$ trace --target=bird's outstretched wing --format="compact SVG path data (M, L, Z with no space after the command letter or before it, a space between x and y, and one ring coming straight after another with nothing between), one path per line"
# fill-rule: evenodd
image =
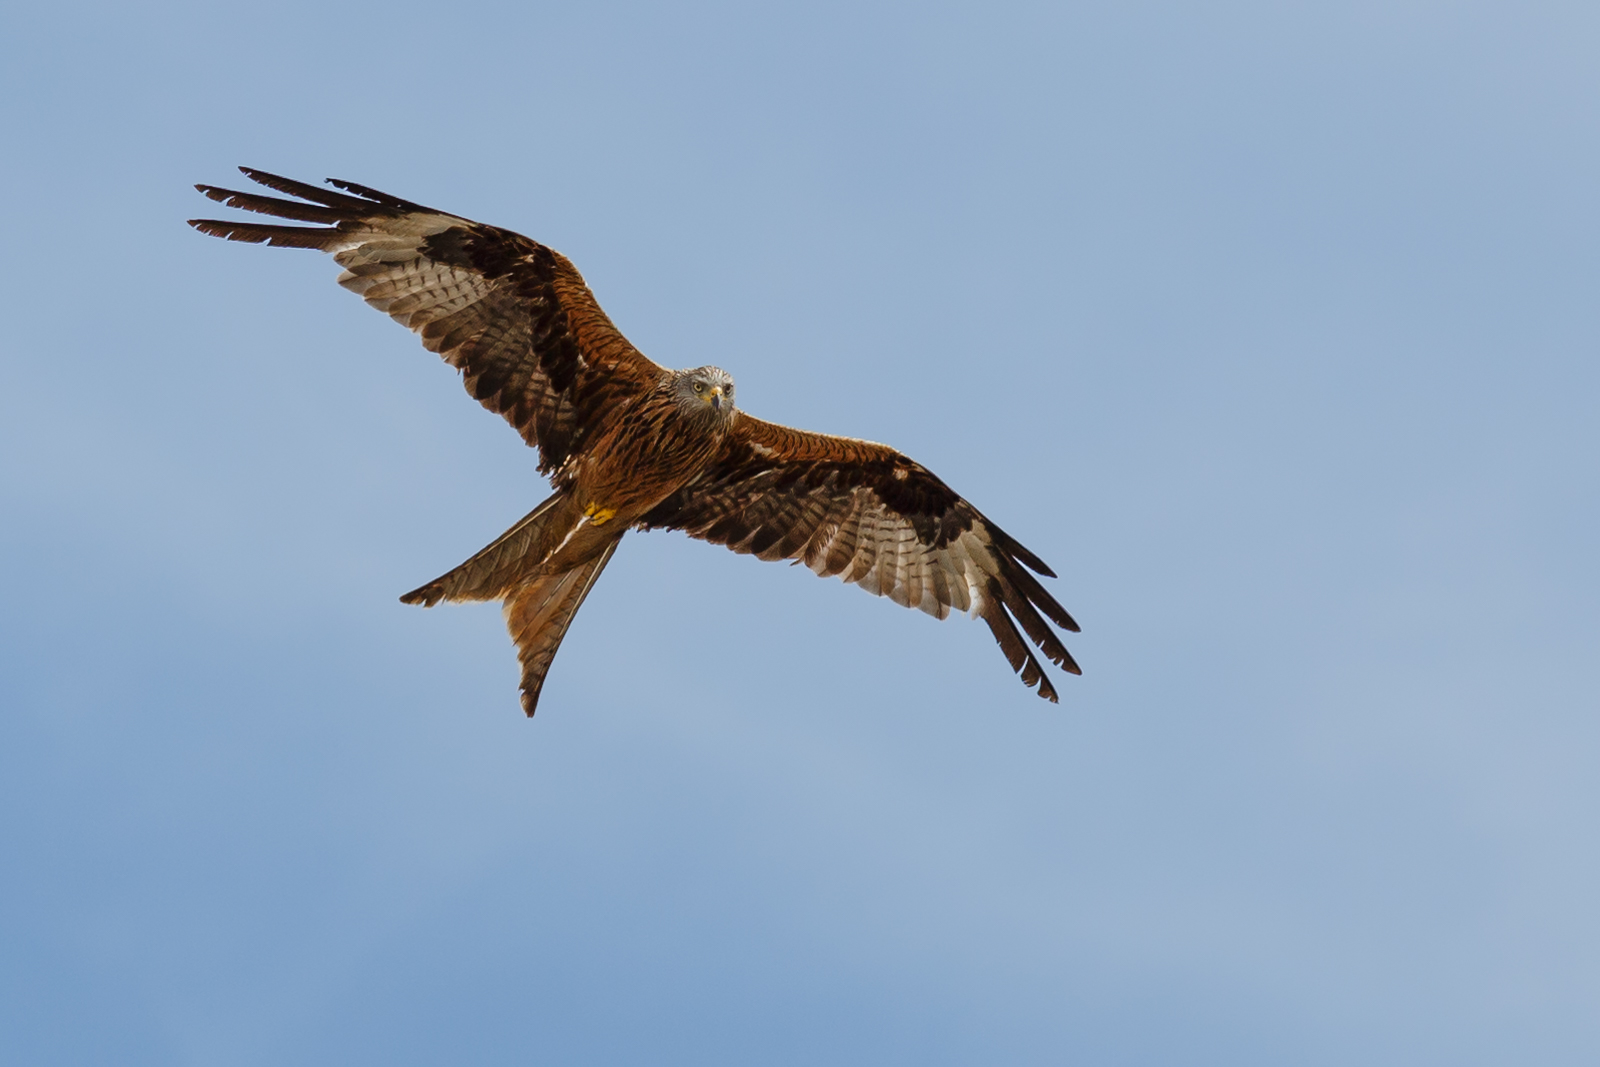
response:
M204 195L228 206L314 225L291 226L220 220L190 220L203 233L232 240L326 251L345 269L338 282L420 335L424 345L462 372L468 392L490 410L503 415L540 454L540 471L555 471L577 451L604 408L654 385L664 370L635 349L611 323L572 264L559 253L522 235L439 211L348 182L330 180L336 191L241 167L251 180L299 201L199 185Z
M794 430L740 413L719 454L700 476L643 517L641 527L679 529L694 537L766 560L794 559L822 576L833 576L942 619L954 608L984 618L1012 666L1042 697L1056 702L1057 693L1017 629L1017 622L1048 659L1072 674L1082 672L1041 614L1068 631L1078 632L1077 624L1029 570L1054 578L1052 570L921 465L883 444Z

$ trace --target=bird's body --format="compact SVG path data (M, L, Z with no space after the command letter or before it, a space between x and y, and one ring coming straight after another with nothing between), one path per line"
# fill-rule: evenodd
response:
M719 451L737 412L724 398L732 383L720 369L706 367L665 378L660 386L622 406L601 425L587 450L573 466L570 489L584 505L631 524L679 488L691 481ZM692 391L697 383L719 403L718 409L696 396L683 397L684 388Z
M568 626L626 531L668 527L766 559L790 559L943 619L953 607L984 617L1014 669L1051 701L1057 694L1016 630L1016 622L1047 657L1073 674L1079 669L1040 613L1068 631L1078 627L1026 568L1053 577L1048 568L920 465L885 445L795 430L757 420L736 407L732 377L714 366L672 372L649 361L621 336L566 258L533 240L342 181L336 192L245 168L252 180L310 203L200 186L205 195L232 206L316 225L307 227L196 220L191 225L216 237L329 251L346 270L339 282L420 334L425 345L462 371L468 391L489 409L505 416L539 454L555 493L497 540L450 572L401 598L408 603L500 599L523 666L523 707L532 716L548 669Z

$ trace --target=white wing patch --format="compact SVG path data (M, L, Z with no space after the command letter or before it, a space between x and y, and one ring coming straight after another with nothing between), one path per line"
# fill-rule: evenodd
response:
M439 263L424 256L420 248L428 238L461 223L460 219L442 215L420 215L385 221L386 231L357 233L333 249L335 261L345 269L338 279L339 284L361 295L371 305L413 331L478 303L492 291L493 284L470 270Z
M920 543L910 523L884 506L872 492L863 490L855 492L849 511L840 521L822 524L795 555L818 575L834 575L875 595L886 596L899 605L916 608L941 620L948 617L952 609L977 615L990 599L987 590L990 577L999 577L1000 566L989 543L989 534L981 520L940 549Z

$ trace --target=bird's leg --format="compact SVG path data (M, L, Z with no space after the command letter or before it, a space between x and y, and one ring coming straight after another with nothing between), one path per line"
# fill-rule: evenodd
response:
M608 508L592 503L585 508L584 516L595 526L601 525L613 518L616 513L615 509Z

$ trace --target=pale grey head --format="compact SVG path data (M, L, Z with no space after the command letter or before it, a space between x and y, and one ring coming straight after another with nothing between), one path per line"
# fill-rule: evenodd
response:
M680 409L689 417L706 425L727 427L735 417L734 381L728 373L714 366L704 366L698 368L675 371L670 382L671 392Z

